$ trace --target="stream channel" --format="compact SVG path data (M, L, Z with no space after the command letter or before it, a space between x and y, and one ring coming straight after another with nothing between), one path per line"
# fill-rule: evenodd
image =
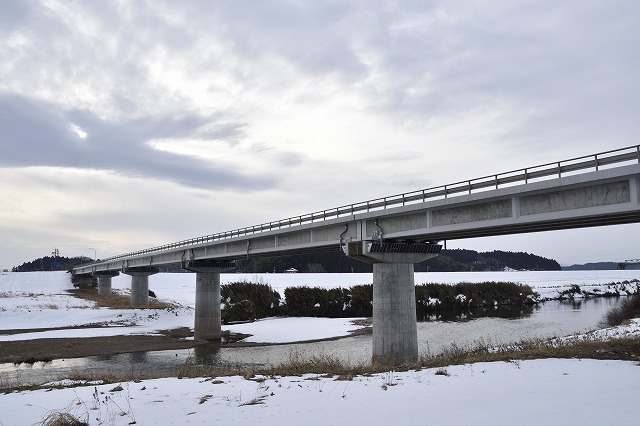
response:
M4 385L21 384L40 384L73 376L79 372L83 375L99 375L110 374L132 378L141 378L178 375L189 365L215 365L222 366L253 365L258 366L275 365L292 360L300 360L315 356L331 356L351 364L361 364L370 362L372 347L372 336L368 334L318 342L243 347L215 344L202 345L192 349L118 354L73 359L55 360L45 363L39 362L32 364L0 364ZM527 339L546 338L583 332L597 328L605 313L626 298L596 298L584 300L543 302L527 311L505 313L497 310L492 315L473 319L463 315L458 321L437 321L426 319L418 323L419 350L421 354L436 354L454 344L460 347L473 347L479 344L507 344Z

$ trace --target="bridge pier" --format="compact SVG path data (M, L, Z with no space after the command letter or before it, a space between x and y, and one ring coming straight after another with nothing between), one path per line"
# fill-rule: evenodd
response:
M414 272L414 265L437 255L440 251L441 245L425 243L393 243L365 241L361 242L348 243L346 247L346 255L373 264L373 335L372 362L387 365L399 365L417 361L419 355L418 348Z
M222 333L221 326L221 309L220 304L221 300L220 289L220 274L235 268L235 262L213 261L191 261L183 263L183 268L196 273L196 290L195 303L194 336L194 340L221 340Z
M148 278L149 276L159 272L157 268L149 267L135 267L123 269L123 273L132 276L131 287L131 306L149 306L149 293Z
M97 276L98 280L98 295L110 295L112 290L112 278L120 274L116 271L101 271L93 273L94 276Z
M414 263L374 263L373 268L373 339L372 362L382 364L399 365L418 360L418 354L417 324L416 313L414 275Z

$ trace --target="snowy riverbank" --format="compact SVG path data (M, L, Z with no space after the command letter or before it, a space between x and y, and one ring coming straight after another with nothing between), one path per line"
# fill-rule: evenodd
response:
M67 412L91 424L126 425L135 422L140 425L163 424L283 425L388 424L419 425L429 424L450 425L529 425L552 424L575 425L637 425L636 405L640 368L637 363L626 361L543 359L543 360L485 363L447 367L443 370L427 369L418 371L390 372L365 377L360 375L347 382L313 374L291 377L257 377L249 380L236 376L232 377L181 379L170 378L61 389L26 391L0 395L0 425L32 425L57 412Z

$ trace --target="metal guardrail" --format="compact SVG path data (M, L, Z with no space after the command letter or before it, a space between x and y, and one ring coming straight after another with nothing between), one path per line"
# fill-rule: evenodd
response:
M438 199L447 198L452 195L471 194L475 191L489 188L498 189L507 185L517 183L528 183L533 180L551 176L560 177L568 173L592 169L596 171L602 166L633 161L640 163L640 145L628 147L536 166L468 180L461 181L450 184L390 196L342 206L276 221L195 238L115 256L98 261L99 263L137 256L162 252L168 250L195 246L206 243L224 240L236 237L251 235L263 232L302 225L316 221L323 221L361 213L380 210Z

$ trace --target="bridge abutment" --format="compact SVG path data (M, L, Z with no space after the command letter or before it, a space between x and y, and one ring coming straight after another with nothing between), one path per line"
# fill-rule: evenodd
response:
M149 276L159 272L157 268L149 267L135 267L133 268L128 268L123 270L123 273L132 276L131 287L131 306L149 306L149 291L148 278Z
M387 365L399 365L417 361L419 356L418 348L414 272L414 265L437 255L442 247L436 244L414 243L389 243L366 241L346 244L346 255L373 264L373 335L372 362Z
M194 340L220 340L222 335L221 324L221 310L220 303L221 299L220 286L220 274L235 268L235 262L195 261L191 261L183 264L183 268L196 273L196 290L195 303L194 336Z

